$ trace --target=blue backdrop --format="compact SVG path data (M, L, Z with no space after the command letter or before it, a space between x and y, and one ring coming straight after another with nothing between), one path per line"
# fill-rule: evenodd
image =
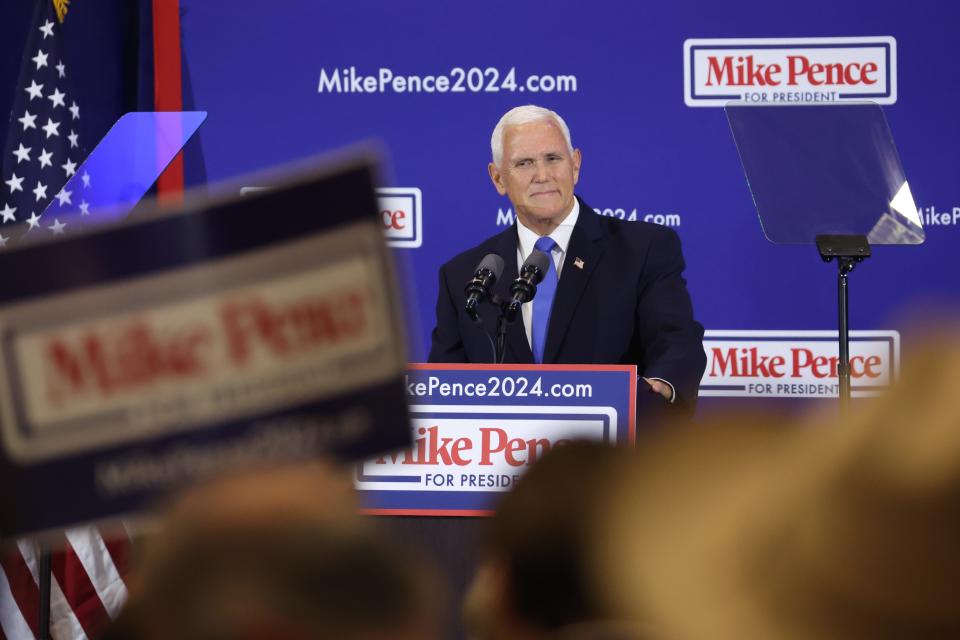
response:
M919 208L940 213L920 247L882 247L852 275L852 324L855 329L901 330L905 350L914 336L904 324L901 313L931 299L953 299L959 291L956 245L960 220L960 142L958 50L960 6L950 2L853 2L815 0L789 5L752 0L633 3L612 1L535 3L513 2L323 3L293 0L266 8L261 3L214 0L181 0L186 107L208 110L210 117L199 133L203 161L188 167L188 183L225 178L371 138L381 141L389 159L382 181L384 187L417 188L422 195L423 228L417 229L420 247L396 249L411 297L410 360L424 360L429 344L439 264L502 228L509 220L509 203L496 194L487 175L490 131L504 110L530 101L555 109L565 117L584 158L578 190L592 206L674 226L683 241L689 285L698 319L710 330L820 330L836 328L835 268L821 263L813 247L773 246L762 233L722 109L684 104L684 41L690 38L894 38L896 57L888 63L898 89L886 112ZM366 92L362 76L381 77L386 71L405 80ZM416 81L435 87L447 81L450 91L409 91ZM77 19L85 6L76 2Z

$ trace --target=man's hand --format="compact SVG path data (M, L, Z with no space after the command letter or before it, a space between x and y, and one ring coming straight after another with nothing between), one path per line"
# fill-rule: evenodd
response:
M659 394L665 398L668 402L672 402L673 394L673 390L671 386L659 380L644 377L643 380L648 383L652 391Z

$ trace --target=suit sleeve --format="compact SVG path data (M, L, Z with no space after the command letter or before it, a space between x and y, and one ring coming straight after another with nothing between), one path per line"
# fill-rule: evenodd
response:
M434 363L468 363L467 355L459 328L458 314L454 299L448 285L446 265L439 270L438 298L436 308L436 324L431 335L431 346L428 361Z
M691 300L682 274L685 267L679 236L671 228L659 227L660 233L652 241L639 285L636 325L646 365L642 375L669 381L676 391L676 403L690 410L695 406L700 381L705 370L706 359L703 347L703 328L694 318Z

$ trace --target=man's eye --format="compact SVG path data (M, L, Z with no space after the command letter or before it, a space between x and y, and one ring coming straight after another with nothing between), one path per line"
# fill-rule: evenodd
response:
M563 160L562 156L556 155L552 155L547 157L548 162L557 162Z
M517 162L516 165L518 167L526 167L532 165L532 160L527 159Z

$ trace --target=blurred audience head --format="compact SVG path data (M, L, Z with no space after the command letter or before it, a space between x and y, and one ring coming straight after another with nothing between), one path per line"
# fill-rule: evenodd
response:
M477 638L545 638L582 623L603 620L607 613L603 603L596 598L588 583L590 573L585 566L595 518L596 494L606 486L606 479L632 452L607 445L583 442L574 442L553 449L529 469L512 491L504 496L488 525L482 545L479 565L467 596L464 609L467 625Z
M187 640L279 639L284 640L352 639L363 640L431 638L438 634L430 611L435 585L413 554L388 542L377 533L371 521L360 516L348 475L321 464L223 479L186 494L170 509L160 531L150 539L132 579L130 600L110 637L134 637L146 640L176 638Z
M749 638L892 639L897 638L960 637L960 601L955 594L960 577L960 399L960 342L941 339L925 350L914 350L901 382L885 397L857 402L847 420L824 412L793 426L753 417L703 425L640 444L637 462L611 483L598 524L595 583L619 616L653 622L665 637L687 640Z

